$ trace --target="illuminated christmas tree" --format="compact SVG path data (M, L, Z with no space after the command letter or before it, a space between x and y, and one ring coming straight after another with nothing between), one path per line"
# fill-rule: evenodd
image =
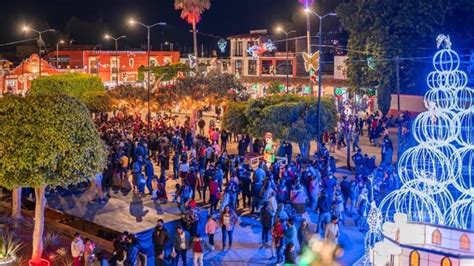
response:
M474 198L473 156L474 144L474 117L473 90L466 87L468 79L466 74L459 70L460 62L459 56L451 47L449 36L440 35L437 39L439 51L434 55L433 64L435 70L428 75L427 83L430 89L426 94L424 100L428 110L417 116L413 123L412 128L413 135L418 145L407 150L399 160L398 173L403 184L401 188L387 195L381 203L381 208L384 212L384 218L389 221L394 213L405 213L410 221L451 226L464 229L469 228L473 222Z

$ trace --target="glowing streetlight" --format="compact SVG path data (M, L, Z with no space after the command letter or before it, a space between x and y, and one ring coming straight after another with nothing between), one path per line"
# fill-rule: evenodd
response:
M319 145L321 143L320 136L320 132L321 110L321 105L320 100L321 102L322 86L322 59L321 61L322 53L322 23L324 18L330 16L336 16L336 13L332 12L330 12L324 15L320 15L317 13L313 11L308 8L305 8L305 11L308 16L311 14L315 15L319 20L319 52L320 58L318 76L318 92L317 113L317 127L318 141ZM311 50L309 49L308 53L310 53Z
M59 68L59 59L58 61L59 55L59 44L63 44L66 42L63 40L59 40L56 44L56 68Z
M297 32L294 30L288 31L288 32L284 30L281 26L277 26L276 29L277 32L282 33L286 35L286 60L285 64L286 76L286 92L290 91L289 90L289 74L288 70L289 52L289 43L288 45L289 39L289 34Z
M125 38L127 37L123 35L118 37L115 37L111 35L107 34L105 34L104 37L104 39L109 40L114 40L115 44L115 48L116 60L117 69L116 86L120 85L119 84L120 72L120 66L118 58L118 40Z
M38 34L38 46L39 64L39 75L41 78L41 49L42 45L44 42L42 38L42 34L48 32L54 32L57 30L53 29L49 29L41 31L39 31L30 27L26 25L25 24L22 28L23 33L24 32L28 32L32 31Z
M151 134L151 119L150 102L151 86L150 81L151 77L150 60L150 52L151 34L150 32L153 27L160 26L165 26L168 24L165 22L159 22L154 24L148 25L136 20L132 18L127 21L131 25L135 25L137 24L147 29L147 80L148 108L147 112L148 130L148 134Z

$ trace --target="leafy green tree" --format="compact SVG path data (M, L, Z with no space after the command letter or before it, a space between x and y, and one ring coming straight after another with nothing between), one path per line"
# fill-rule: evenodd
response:
M91 112L104 112L110 110L110 101L100 78L98 77L85 74L72 73L58 75L46 76L33 80L32 83L30 93L32 95L41 95L64 94L75 97L84 103L88 107Z
M191 70L189 66L183 63L177 63L175 64L169 64L161 66L156 66L152 67L151 72L155 78L156 83L157 82L164 81L168 81L172 80L176 78L179 72L186 73L187 73ZM146 72L146 68L144 66L140 66L138 70L138 79L140 80L144 80Z
M310 141L316 139L319 134L316 132L317 114L317 99L313 97L306 97L294 95L276 95L269 97L261 98L249 101L245 113L249 122L248 132L255 137L261 137L267 132L271 132L276 139L287 140L298 143L303 159L307 160L309 157L310 145ZM337 112L334 102L328 98L321 98L321 130L333 130L336 124Z
M280 89L282 85L283 84L279 81L277 80L273 80L275 81L270 82L268 89L268 93L271 94L277 94L281 92Z
M344 27L350 34L349 42L348 77L351 89L356 92L362 88L378 88L378 101L379 107L384 114L389 111L391 92L395 92L396 86L396 57L411 58L424 55L425 50L418 47L425 47L429 43L433 43L433 39L439 32L444 15L447 1L421 0L417 1L407 0L394 1L390 0L355 0L346 1L337 8L337 13ZM414 87L414 81L418 73L414 60L407 59L400 62L402 69L400 73L402 88ZM371 56L374 64L369 67L368 60Z
M246 114L245 116L245 111L247 107L247 102L229 102L223 116L222 125L224 129L237 134L247 134L248 122L249 124Z
M64 95L41 95L28 97L7 96L0 99L0 182L5 188L31 187L35 189L36 204L35 209L35 222L32 247L32 260L37 263L42 256L43 246L45 195L45 186L65 186L87 180L103 169L106 164L106 149L103 143L86 107L75 98Z

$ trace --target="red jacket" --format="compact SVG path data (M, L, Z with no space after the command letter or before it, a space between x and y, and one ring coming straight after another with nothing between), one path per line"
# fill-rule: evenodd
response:
M219 187L217 181L213 180L211 180L210 185L210 195L213 195L217 197L219 192L218 189Z
M274 226L272 233L272 235L276 242L280 241L283 237L284 233L284 231L283 227L281 223L276 223Z

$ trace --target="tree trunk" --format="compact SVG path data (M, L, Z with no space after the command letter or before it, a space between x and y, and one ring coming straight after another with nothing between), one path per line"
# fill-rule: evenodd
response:
M197 37L196 26L196 22L193 22L192 27L193 25L193 35L194 49L194 53L196 60L196 64L195 69L196 67L196 72L198 72L199 63L198 62L198 50Z
M351 161L350 163L351 157L351 152L350 154L351 146L351 131L348 131L346 135L346 141L347 147L346 152L347 168L350 172L351 168Z
M44 213L46 201L45 194L45 186L41 186L35 189L36 202L35 208L34 227L33 238L32 249L33 247L32 253L32 257L31 261L36 264L40 265L40 261L42 256L43 250L43 243L44 221Z
M20 219L22 217L21 212L21 203L22 193L22 189L21 187L17 187L13 189L12 190L12 218L16 219Z
M195 129L196 129L196 124L198 120L197 115L198 110L196 108L192 108L191 110L190 117L190 128Z
M303 141L298 143L299 147L303 162L308 162L309 160L310 146L310 142L308 141Z

